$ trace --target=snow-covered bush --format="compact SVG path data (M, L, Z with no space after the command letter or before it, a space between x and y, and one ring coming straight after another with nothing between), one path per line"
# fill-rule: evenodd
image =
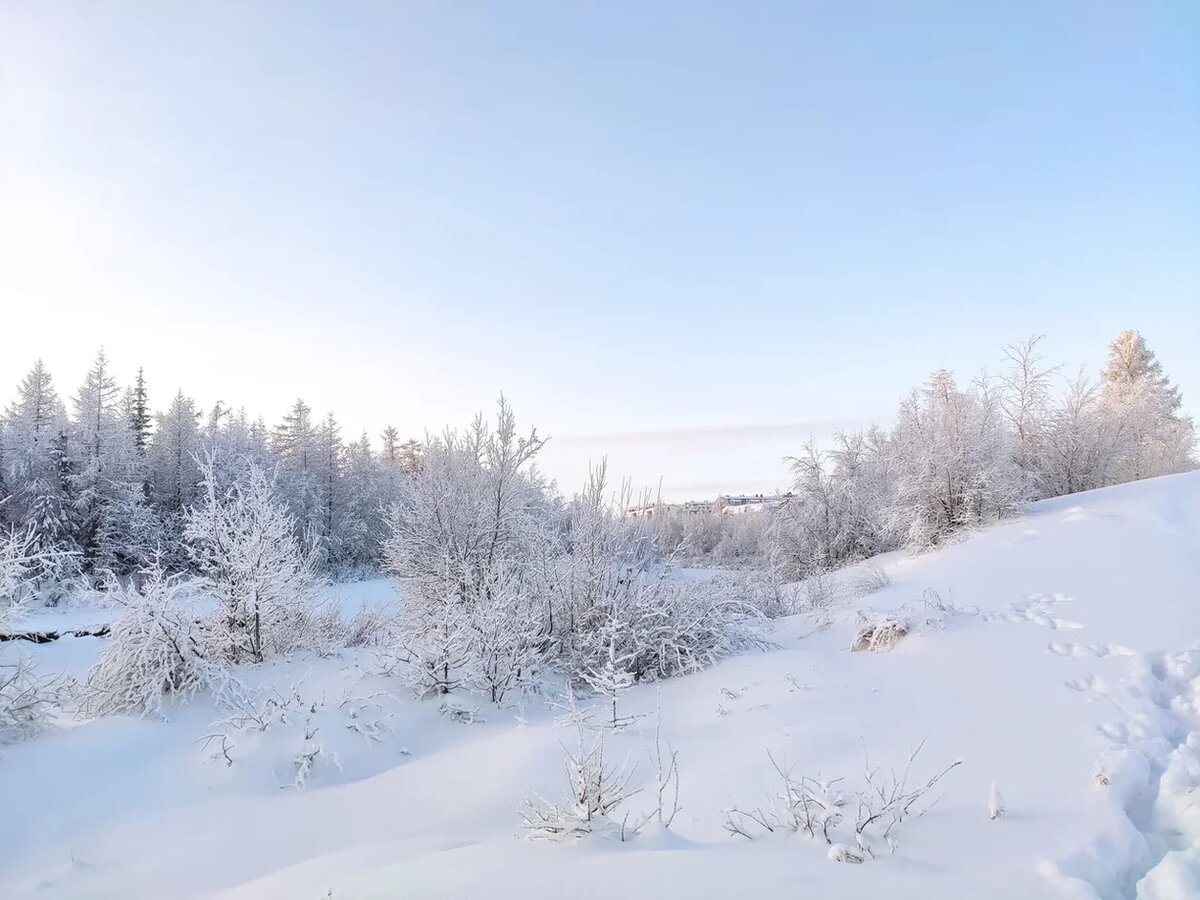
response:
M697 671L733 654L768 646L761 633L762 615L752 596L743 593L744 583L732 578L715 577L704 581L688 582L659 579L637 595L640 602L632 609L624 639L631 668L636 680L660 678Z
M123 608L122 616L114 623L95 666L89 672L81 695L81 706L90 716L123 713L160 716L168 703L207 688L226 691L236 685L228 671L228 644L212 610L211 603L197 595L196 586L179 576L168 576L159 565L143 572L139 581L114 582L105 596Z
M23 656L7 661L0 661L0 744L13 743L34 736L43 730L50 715L61 702L69 684L58 676L40 676L31 661Z
M680 564L738 569L757 568L765 564L768 545L767 537L772 521L771 512L764 510L754 510L732 515L716 511L707 512L683 511L660 505L650 522L654 542L664 558Z
M391 717L376 701L378 694L360 695L353 683L347 686L340 702L335 704L325 694L306 691L301 681L286 689L264 689L254 694L244 691L230 699L229 714L213 723L213 730L199 741L202 751L209 760L228 766L256 765L281 781L280 788L304 790L313 776L342 770L341 751L354 753L354 743L346 743L346 732L352 732L371 745L394 741L396 737L387 721ZM397 746L399 752L406 755L407 751Z
M36 734L42 729L48 716L62 698L67 685L61 678L38 675L32 662L23 656L10 659L0 659L0 744L14 742ZM20 614L50 553L37 547L36 534L31 529L24 532L0 532L0 627Z
M577 840L601 829L605 829L625 839L636 831L636 826L630 828L627 817L623 822L616 821L614 815L622 804L637 791L629 786L632 773L623 766L611 766L605 762L605 738L603 732L588 732L581 724L577 729L575 748L567 750L564 768L568 784L567 796L562 802L552 803L536 796L527 799L520 810L524 829L531 838L558 840Z
M329 632L331 643L335 646L356 647L361 646L376 646L385 641L395 620L395 611L386 606L362 606L347 618L343 618L340 611L331 603L328 610L328 617L332 620L329 624Z
M902 614L864 612L860 611L858 628L851 643L850 649L854 652L885 652L891 649L910 632L906 617Z
M962 763L956 761L938 771L924 781L912 785L913 768L927 741L922 740L910 752L902 768L884 769L871 763L867 754L861 784L848 796L843 792L844 778L825 779L796 772L794 767L780 763L768 752L771 765L778 779L778 787L766 793L764 805L750 808L732 807L726 811L725 828L729 833L749 839L776 832L804 833L831 845L830 858L840 862L863 862L865 858L875 856L874 841L881 840L893 852L897 846L896 830L907 819L920 817L938 801L930 792L950 772ZM851 839L857 850L852 852L847 845ZM845 835L846 826L851 829L852 835Z
M834 830L843 820L846 800L839 787L842 779L823 780L820 776L797 774L793 767L779 763L768 751L771 765L780 782L779 790L767 792L763 805L751 808L732 807L726 810L725 829L731 834L752 839L762 832L805 832L811 837L821 837L828 843L832 843Z
M949 372L938 371L924 388L914 392L901 406L892 438L892 461L897 481L897 495L892 511L894 527L905 535L908 545L921 548L937 545L959 530L986 523L1013 512L1024 497L1022 477L1013 460L1010 441L1000 417L997 398L984 383L969 391L959 390Z
M512 408L501 398L494 431L479 416L464 433L448 431L440 438L427 440L423 461L402 504L395 505L390 516L391 534L383 547L387 570L396 577L405 600L395 627L396 653L409 661L418 687L425 692L444 693L464 684L485 692L497 703L512 690L528 685L537 675L545 653L543 631L545 619L542 571L554 536L549 526L551 499L531 463L543 444L535 429L526 437L518 437Z
M271 483L255 463L248 463L243 480L225 488L218 485L215 458L209 455L202 463L202 500L187 511L184 533L188 552L200 574L196 577L168 575L158 560L134 579L111 582L106 597L124 609L84 687L83 708L94 716L122 712L160 715L167 702L206 688L220 692L237 688L229 667L241 663L262 661L266 655L300 649L319 651L332 649L347 634L338 611L319 602L320 580L315 571L315 554L296 539L292 519L274 496Z
M935 590L927 589L918 603L907 603L893 610L881 611L866 607L857 612L858 628L851 644L851 651L885 652L893 648L898 641L909 633L925 630L941 630L947 622L959 616L974 616L980 612L976 607L958 607L951 596L944 597Z
M318 645L328 630L320 628L319 599L322 580L317 574L317 554L295 536L295 521L274 493L272 483L258 466L250 462L244 479L228 486L220 484L212 455L201 463L202 482L201 501L189 510L184 530L188 553L199 575L195 586L216 600L218 611L215 623L227 662L262 661L266 655Z
M568 672L578 680L609 665L610 655L620 661L619 668L641 681L695 671L733 653L763 645L759 628L764 614L759 604L769 602L768 586L760 580L728 573L701 580L672 579L659 564L653 549L653 532L644 522L623 518L621 504L608 495L604 466L594 471L585 490L573 501L567 537L568 554L557 569L560 575L553 594L554 638L566 661Z
M738 650L759 645L757 626L763 616L740 580L684 581L665 576L649 524L625 518L622 496L610 497L603 464L592 473L585 490L568 505L564 522L555 498L531 466L542 442L535 431L518 439L512 411L502 399L494 431L478 418L469 430L428 441L422 467L415 475L404 501L391 512L392 534L384 548L389 567L405 600L397 614L387 655L404 664L403 672L420 694L443 694L463 686L497 701L533 688L546 670L562 671L578 684L616 662L617 674L642 680L691 671Z
M634 721L631 717L619 715L619 701L634 683L634 677L628 670L628 659L618 658L616 650L616 635L617 627L609 628L608 645L608 657L603 667L581 673L584 680L591 689L605 698L610 714L606 719L605 726L615 730L624 727Z
M38 567L46 554L35 549L35 533L31 529L23 532L11 531L7 533L0 531L0 624L19 615L29 595L31 585Z

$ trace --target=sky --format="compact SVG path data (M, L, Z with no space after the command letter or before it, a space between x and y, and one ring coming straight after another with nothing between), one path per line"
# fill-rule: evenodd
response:
M125 381L141 366L160 405L181 388L205 407L220 399L277 421L297 397L338 417L348 435L390 424L413 436L466 421L505 392L522 420L551 436L541 464L569 493L603 455L613 473L671 499L787 487L786 457L810 437L889 419L899 398L938 367L965 378L1000 365L1005 344L1043 332L1050 361L1098 370L1116 330L1140 329L1195 413L1200 411L1200 5L1187 2L836 3L570 2L19 2L0 0L0 401L39 356L70 395L101 344Z

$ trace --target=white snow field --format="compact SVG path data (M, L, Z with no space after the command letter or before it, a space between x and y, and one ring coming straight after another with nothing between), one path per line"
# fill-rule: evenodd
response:
M554 801L564 793L563 747L575 738L545 701L503 710L481 702L473 725L440 713L436 701L415 701L364 652L256 667L245 678L278 691L288 721L234 731L225 763L212 722L225 716L202 698L170 711L170 722L122 717L75 723L8 750L0 761L0 897L149 899L202 897L362 900L369 898L933 898L1200 898L1200 473L1136 483L1036 504L1025 514L937 552L915 557L893 554L876 560L893 583L868 597L842 600L825 629L803 616L778 621L771 636L778 649L731 659L701 674L632 689L621 711L647 715L608 740L607 761L637 763L632 782L646 788L623 806L633 820L654 806L654 775L645 755L660 704L662 732L679 752L681 810L669 831L647 827L630 842L597 833L573 845L531 840L521 836L518 807L532 791ZM893 851L876 834L863 864L838 863L824 840L781 830L749 841L725 830L726 809L760 807L779 784L769 758L829 782L847 799L831 838L856 856L854 793L864 787L865 751L874 765L903 767L911 747L927 737L909 780L919 784L960 758L935 788L939 803L895 827ZM929 588L961 610L904 637L890 653L850 653L857 608L920 605ZM11 641L0 652L35 654L44 670L85 671L103 638L66 638L43 646ZM348 603L386 601L386 581L347 587ZM297 755L313 760L297 788Z

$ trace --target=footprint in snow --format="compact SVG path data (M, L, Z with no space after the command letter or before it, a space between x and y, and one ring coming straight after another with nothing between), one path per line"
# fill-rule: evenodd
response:
M1096 726L1096 730L1103 736L1113 742L1120 745L1125 745L1129 744L1131 735L1129 727L1124 723L1116 722L1118 723L1104 723Z
M1104 681L1094 674L1090 674L1078 679L1070 679L1064 682L1064 686L1071 690L1087 693L1100 694L1107 693L1108 688Z
M1081 644L1073 642L1051 642L1047 648L1050 652L1060 656L1079 658L1089 656L1099 658L1105 658L1111 656L1133 656L1135 652L1121 645L1115 644Z

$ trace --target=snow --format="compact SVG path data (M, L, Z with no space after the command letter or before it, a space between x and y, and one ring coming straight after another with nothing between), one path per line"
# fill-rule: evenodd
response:
M599 834L573 845L525 840L518 833L520 803L533 792L555 801L565 788L562 745L574 736L555 722L562 712L542 700L507 709L465 697L479 711L474 725L440 714L437 701L414 701L362 651L261 665L244 671L256 689L300 694L286 723L235 734L232 766L202 744L223 714L202 698L170 711L169 722L122 717L75 723L6 750L0 765L0 896L7 898L323 898L430 898L793 897L1129 898L1160 900L1200 896L1200 506L1200 473L1135 483L1035 504L1026 514L933 553L876 558L893 583L861 600L843 599L826 626L798 616L776 622L771 651L736 657L695 675L630 689L621 698L622 714L642 717L610 738L605 759L635 763L631 817L652 809L654 776L646 756L659 706L662 732L679 754L681 811L669 831L648 828L627 844ZM899 825L894 854L877 839L863 865L836 865L825 842L789 832L746 841L724 830L725 809L761 803L778 782L767 754L806 773L836 779L847 798L862 784L865 764L902 767L912 746L929 738L912 770L917 782L962 759L936 787L944 796L928 813ZM930 589L961 611L909 634L887 653L849 653L861 605L885 612L920 604ZM45 670L82 675L105 639L83 637L44 644L0 645L0 654L31 653ZM345 610L389 602L391 585L377 580L337 588ZM307 723L321 749L302 789L292 788ZM858 857L853 829L844 823L833 840ZM988 814L993 783L1003 788L1003 818ZM39 610L39 628L75 617Z

